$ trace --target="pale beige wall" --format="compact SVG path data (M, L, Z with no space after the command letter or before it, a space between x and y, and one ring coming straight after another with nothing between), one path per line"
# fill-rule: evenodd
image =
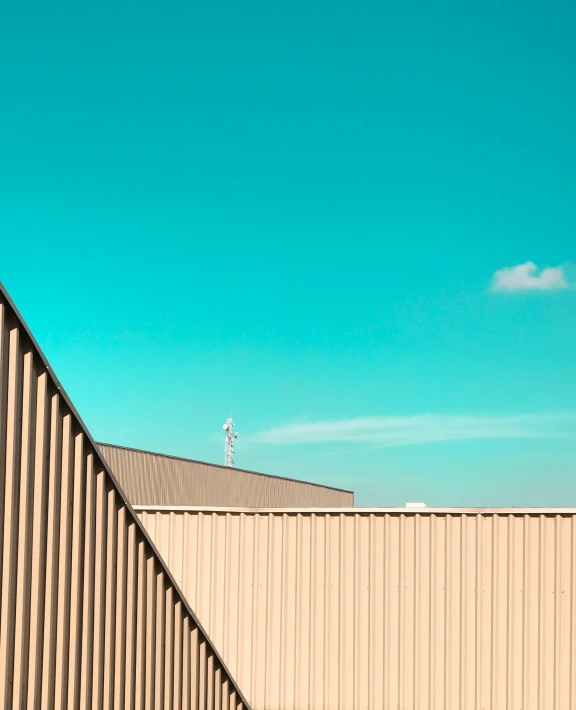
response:
M4 291L0 285L0 709L9 710L28 708L83 710L119 709L238 709L248 707L227 670L106 467L90 437Z
M255 710L364 710L576 710L576 511L531 513L364 511L341 512L190 512L139 511L139 515Z
M354 504L352 492L315 484L241 470L197 461L105 444L99 444L100 450L132 503L142 505L167 505L263 507L350 507Z

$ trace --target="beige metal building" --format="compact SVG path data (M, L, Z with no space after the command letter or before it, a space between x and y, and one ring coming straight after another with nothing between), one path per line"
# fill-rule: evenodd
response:
M0 709L5 710L37 709L137 710L200 709L239 710L249 706L131 507L93 441L5 291L0 284Z
M229 506L252 507L351 507L354 503L353 492L317 484L258 473L187 459L101 443L100 450L132 504L152 505Z
M243 710L318 710L576 710L576 510L354 509L350 492L94 443L5 291L0 289L0 709ZM221 504L265 507L215 508ZM196 507L176 507L189 499Z
M569 510L366 510L219 510L136 508L137 512L255 710L563 710L576 710L576 509Z

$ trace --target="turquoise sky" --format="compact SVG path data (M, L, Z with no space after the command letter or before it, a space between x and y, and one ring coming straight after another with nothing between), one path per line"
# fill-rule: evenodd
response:
M431 505L576 505L576 149L576 5L572 2L274 2L44 2L7 5L0 29L0 275L96 439L218 462L223 460L222 424L231 411L239 431L236 465L355 489L360 505L393 505L422 500Z

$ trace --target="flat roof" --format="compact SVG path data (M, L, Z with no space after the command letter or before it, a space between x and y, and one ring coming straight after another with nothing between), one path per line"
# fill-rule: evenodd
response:
M223 469L229 471L231 467L235 471L242 473L259 476L296 483L303 484L350 494L354 494L354 491L340 488L324 484L317 483L302 479L297 479L232 467L223 466L225 465L162 453L114 444L103 442L97 442L98 446L106 446L112 448L123 449L129 451L171 459L184 462L209 466Z
M473 507L467 508L457 507L427 508L397 507L362 507L340 508L255 508L233 507L197 506L134 505L133 508L138 512L201 512L263 514L274 513L311 515L316 514L324 515L335 514L394 514L417 515L437 514L454 515L576 515L576 508L555 508L543 507L521 508Z

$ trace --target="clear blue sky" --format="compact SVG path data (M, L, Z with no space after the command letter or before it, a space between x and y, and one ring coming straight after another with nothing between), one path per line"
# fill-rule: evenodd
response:
M222 423L231 410L239 430L237 466L354 488L358 504L391 505L417 499L438 505L576 505L576 291L573 287L576 244L576 5L572 2L289 2L97 2L32 3L4 9L0 41L0 275L96 439L218 462L223 461ZM537 266L494 274L530 262Z

